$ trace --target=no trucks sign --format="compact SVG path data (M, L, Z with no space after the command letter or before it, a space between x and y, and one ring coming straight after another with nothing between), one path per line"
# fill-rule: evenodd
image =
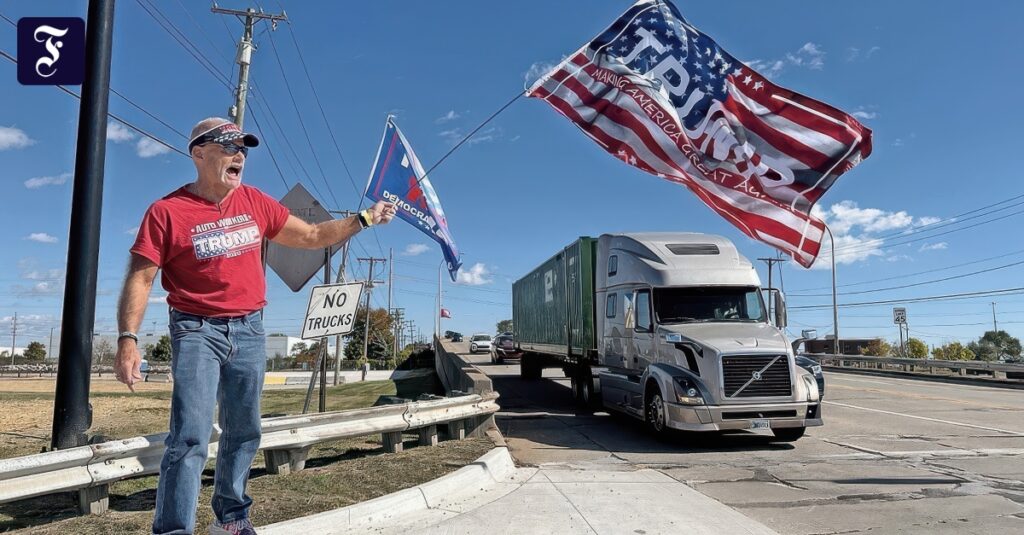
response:
M355 314L363 286L362 282L352 283L313 286L302 331L301 339L311 339L336 335L347 334L353 330L355 319Z

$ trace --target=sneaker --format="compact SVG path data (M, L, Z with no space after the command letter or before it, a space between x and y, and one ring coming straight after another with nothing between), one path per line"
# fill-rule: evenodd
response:
M247 518L224 523L215 522L209 526L209 535L257 535L254 527L249 519Z

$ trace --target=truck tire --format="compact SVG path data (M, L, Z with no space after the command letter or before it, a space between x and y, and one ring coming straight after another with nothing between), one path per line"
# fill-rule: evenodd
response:
M644 419L647 427L653 434L659 438L667 438L670 434L671 430L667 425L667 412L663 398L660 389L657 385L652 385L648 390L645 401Z
M580 365L572 369L570 376L572 388L572 392L577 405L580 409L590 409L595 407L595 396L592 371L588 365Z
M521 357L520 368L520 377L524 380L533 380L540 379L542 375L542 366L540 360L540 356L535 354L527 353Z
M805 434L806 428L804 427L796 427L794 428L787 428L773 429L773 433L776 441L785 442L794 442L801 438Z

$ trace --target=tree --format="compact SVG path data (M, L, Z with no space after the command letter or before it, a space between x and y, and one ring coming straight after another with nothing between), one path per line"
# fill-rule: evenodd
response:
M1020 340L1010 335L1006 331L1000 330L998 331L986 331L980 339L967 345L968 348L975 353L977 359L988 361L995 361L1000 359L1000 357L1020 357L1022 349Z
M860 354L867 356L877 356L882 357L889 356L892 349L891 345L880 338L878 338L873 340L867 345L860 349Z
M928 354L928 347L922 340L915 338L909 338L902 349L897 342L892 342L891 356L901 358L926 358Z
M46 355L45 345L39 342L33 341L27 347L23 355L26 360L33 361L42 361Z
M973 360L976 356L971 350L965 347L959 342L952 342L933 349L932 354L936 359L945 360Z
M509 319L505 319L497 322L496 327L496 332L499 333L509 332L513 332L513 320Z
M393 326L393 317L383 308L372 309L370 316L370 332L368 348L368 359L384 359L390 357L394 341ZM344 351L346 358L354 359L363 358L363 351L366 316L366 308L362 307L357 310L353 331L346 336L347 342Z
M93 347L93 365L102 365L107 360L113 358L114 352L113 345L106 338L101 338Z
M147 344L144 348L144 354L146 359L151 362L168 362L171 360L172 352L171 341L169 335L162 335L156 344Z
M317 358L321 350L321 345L319 339L308 346L302 342L298 343L293 346L293 354L295 357L295 363L299 365L304 364L308 364L310 367L315 366ZM301 344L302 348L302 351L296 351Z
M292 347L290 356L294 358L298 358L298 356L304 353L308 350L308 345L304 342L296 342Z

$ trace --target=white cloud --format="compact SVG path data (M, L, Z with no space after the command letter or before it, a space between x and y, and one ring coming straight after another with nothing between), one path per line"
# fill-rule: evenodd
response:
M63 173L57 176L34 177L29 179L24 182L25 187L29 189L35 189L50 185L61 185L66 183L73 175L72 173Z
M148 298L148 303L155 304L166 304L167 295L162 295L152 296Z
M135 134L128 128L117 122L109 121L107 127L107 140L119 143L130 141L135 138Z
M940 242L938 243L930 244L926 244L922 245L918 252L921 252L936 250L944 250L948 248L947 242Z
M26 147L35 143L25 132L15 127L8 127L0 126L0 150L14 149L18 149Z
M916 224L917 227L931 225L943 220L937 217L926 216L924 217L919 217ZM955 218L951 218L950 221L955 221Z
M28 280L44 281L45 280L60 280L63 276L63 270L59 269L50 269L45 271L33 270L22 274L22 278Z
M877 112L872 112L861 110L856 110L851 115L856 118L861 119L873 119L877 117Z
M437 124L441 124L457 119L462 116L453 110L450 110L444 115L436 119L435 122Z
M896 138L893 143L892 146L897 147L901 147L905 145L904 141L900 138Z
M524 86L528 87L535 83L539 78L554 69L560 62L550 62L543 61L533 63L523 75L524 77Z
M489 278L490 272L483 263L476 263L467 271L460 269L457 275L457 279L456 284L461 284L475 286L484 285L492 283L493 279Z
M805 67L814 70L821 70L824 66L824 59L826 54L818 44L807 42L795 52L785 54L783 59L755 59L743 62L748 66L768 79L773 79L783 72L787 66Z
M125 231L125 234L132 235L134 236L137 235L140 227L139 226L135 226L135 227L130 228Z
M503 130L499 127L493 126L477 132L465 142L466 145L471 146L476 144L490 142L498 140L503 137ZM439 132L438 136L444 138L447 143L454 145L461 141L465 135L461 128L454 128Z
M895 256L883 254L884 241L877 234L900 229L906 229L939 219L929 216L915 218L905 211L892 212L873 208L862 208L852 201L846 200L832 205L825 210L816 205L812 210L812 214L826 222L835 237L836 257L836 264L850 264L876 257L892 260ZM821 250L820 257L813 267L817 269L829 269L831 262L831 250L826 241Z
M41 243L55 243L59 240L57 238L46 233L32 233L28 236L24 238L26 239Z
M859 47L851 47L847 48L847 53L846 60L850 62L859 60L862 61L866 61L870 59L873 54L882 49L878 46L872 46L864 53Z
M163 145L149 138L140 138L136 145L136 152L139 157L144 158L152 157L168 153L170 149Z
M425 244L419 243L414 243L406 246L402 256L417 256L429 250L429 246Z

